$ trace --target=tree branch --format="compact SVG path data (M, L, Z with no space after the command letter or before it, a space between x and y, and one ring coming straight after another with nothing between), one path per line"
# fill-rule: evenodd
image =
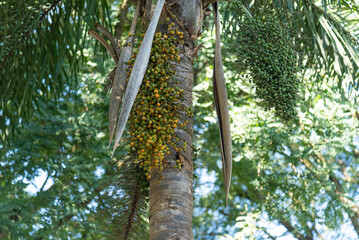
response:
M313 238L302 236L304 235L300 234L298 230L289 223L289 222L282 219L278 219L279 222L290 232L298 239L301 240L312 240Z
M358 222L359 214L359 206L358 206L349 199L344 196L343 195L343 188L339 180L334 174L331 170L329 173L329 180L334 183L336 187L334 193L330 191L328 191L328 193L332 198L337 199L344 205L344 209L346 211L350 218L356 232L359 238L359 220ZM304 159L300 159L300 160L304 165L307 169L308 169L316 176L318 175L312 171L314 167L313 163L309 161ZM320 165L327 162L324 156L320 153L318 153L314 151L314 155L317 159L317 161ZM312 142L311 145L314 149L314 145ZM348 207L350 208L346 207L345 206L350 206Z
M310 231L308 232L307 230L308 236L305 236L299 233L298 229L297 229L288 221L282 218L278 218L278 217L271 215L267 210L268 215L270 215L279 221L288 231L289 232L294 235L297 239L302 240L313 240L313 236ZM243 197L253 202L258 203L265 199L259 192L257 192L258 196L257 198L257 195L254 199L248 192L249 191L243 191L239 193L238 196ZM284 216L284 214L278 214L278 216ZM258 200L260 199L261 201Z
M119 22L116 24L115 29L115 38L117 39L121 39L122 33L123 33L123 29L125 24L126 16L128 12L128 10L130 5L128 0L124 0L122 3L122 4L119 11L118 12L118 16Z
M50 177L50 173L48 173L46 178L42 186L39 191L42 192L44 187L45 186L47 182Z
M321 240L325 240L324 239L313 225L313 229L312 227L313 230L318 236Z
M205 9L213 3L218 2L218 0L202 0L203 9Z

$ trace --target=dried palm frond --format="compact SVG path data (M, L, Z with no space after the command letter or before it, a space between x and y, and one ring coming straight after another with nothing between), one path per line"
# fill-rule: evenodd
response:
M225 189L226 195L226 206L228 203L228 198L230 185L231 181L232 163L232 147L230 125L229 111L228 102L228 98L224 74L223 64L222 60L220 42L220 27L218 6L217 3L213 3L213 8L215 20L216 36L215 54L215 58L213 80L213 90L215 106L217 114L220 134L221 153L222 159L222 166L224 182Z

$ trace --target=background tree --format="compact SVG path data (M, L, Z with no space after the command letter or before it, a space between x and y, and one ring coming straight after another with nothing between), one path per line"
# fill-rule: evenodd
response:
M140 222L123 221L126 231L116 232L119 219L141 219L130 213L146 218L146 214L141 209L146 211L146 191L141 192L143 201L140 205L134 204L132 195L139 193L136 183L139 178L132 178L131 184L125 185L123 179L130 178L123 169L134 168L131 162L125 161L119 171L113 164L120 165L108 158L108 152L100 142L107 138L104 111L105 102L93 100L104 96L98 95L100 88L87 73L95 65L93 71L105 73L101 61L91 62L88 56L89 43L83 35L86 31L79 26L83 21L94 23L97 17L104 19L104 15L109 15L111 3L104 1L97 8L96 1L70 1L35 4L15 1L2 6L1 10L3 14L2 45L1 91L2 103L1 114L3 143L1 151L3 169L1 173L3 215L1 235L8 238L34 236L46 238L50 235L54 237L97 238L101 235L108 238L122 233L135 234ZM273 120L272 113L263 113L258 109L253 90L242 79L231 46L236 40L235 31L243 14L264 4L258 0L253 3L235 1L223 7L224 28L229 31L224 45L231 51L226 52L225 64L230 82L229 96L231 101L235 146L235 164L233 193L230 199L229 214L224 211L223 193L218 182L219 192L213 191L214 202L208 202L209 197L199 202L198 206L217 209L213 216L224 216L222 233L233 232L227 225L235 225L236 217L246 212L237 207L247 205L255 219L260 208L267 220L276 219L297 239L310 239L324 231L316 228L318 219L329 219L322 224L333 228L340 217L347 218L342 213L343 208L354 226L357 219L355 215L355 202L357 151L356 141L349 133L356 135L357 127L354 122L356 111L352 95L346 98L341 88L355 94L357 67L357 50L352 39L341 25L335 23L336 12L330 13L334 6L327 2L322 9L310 1L279 1L267 4L272 8L283 7L294 16L293 24L298 24L302 30L300 40L305 48L300 50L309 73L315 77L315 85L306 84L302 91L304 104L300 104L299 124L293 127L286 127ZM211 97L208 81L204 74L197 73L195 80L195 98L196 106L195 131L201 133L197 138L195 146L202 149L198 152L197 164L219 173L216 160L219 156L218 143L213 145L217 131L212 116ZM35 195L29 196L25 189L24 179L31 181L42 169L55 183L46 190L46 185ZM319 107L324 102L331 106L346 106L346 112L336 114L328 124ZM198 239L202 234L207 240L213 233L203 224L196 232ZM208 58L204 49L195 65L195 70L204 67ZM341 3L338 13L345 11L357 11L350 1ZM82 49L81 59L88 63L84 69L76 67L77 52ZM13 138L17 126L27 126L17 130L22 139ZM325 218L319 213L322 205L327 205ZM263 237L271 235L268 229L260 228ZM315 142L310 137L318 135L323 142ZM203 221L212 217L209 212L201 216ZM21 25L22 30L9 32L16 25ZM110 17L100 23L111 26ZM40 139L51 139L49 131L55 136L54 141L45 141ZM133 8L129 8L128 17L134 14ZM77 75L77 81L70 73L83 72ZM247 117L238 121L239 113ZM313 181L317 182L319 188L313 188ZM340 77L345 73L354 77ZM220 228L216 230L215 235L221 234ZM45 6L45 12L36 6ZM347 21L341 18L341 24L345 25ZM196 95L196 91L202 91L201 96ZM347 136L341 130L347 128ZM57 102L52 102L53 97L57 97ZM329 73L331 78L322 77ZM33 115L28 114L31 110L35 110ZM77 87L83 86L81 93ZM113 211L114 205L118 211Z
M212 239L218 232L236 234L238 238L271 239L283 238L291 236L298 239L334 239L338 238L357 239L357 216L355 216L356 207L353 201L339 197L340 191L336 188L345 185L349 188L354 187L345 195L355 201L357 185L353 182L345 184L342 171L347 171L346 175L352 177L348 170L357 165L357 138L356 109L357 91L352 92L352 85L344 82L356 78L357 71L352 72L353 78L336 77L337 64L329 64L326 69L316 64L306 69L310 78L304 77L301 93L303 100L299 102L299 122L292 126L284 126L255 107L260 103L245 79L238 74L237 69L242 69L240 65L240 56L233 54L238 47L238 27L233 27L233 22L242 23L238 16L242 11L255 8L256 4L249 6L238 2L237 5L228 4L229 10L223 12L223 16L227 16L228 36L225 43L228 76L231 83L229 93L232 109L232 117L235 131L233 136L234 146L234 170L232 183L237 195L233 199L232 212L221 208L221 189L217 190L218 182L210 182L209 186L214 185L211 192L194 204L201 207L195 210L195 237L199 239ZM196 114L203 127L198 130L200 134L197 138L202 139L198 156L200 164L213 176L214 172L218 173L218 162L208 160L219 156L213 156L216 146L212 144L215 137L213 118L207 116L213 111L210 107L210 95L199 94L196 101L200 107L195 110L203 114ZM328 5L326 14L333 16L350 12L343 23L357 18L357 12L346 6ZM208 79L199 76L200 83L195 87L194 92L198 91L205 92L209 90ZM307 16L313 16L313 23L318 23L312 12L293 11L293 15L303 19ZM274 232L272 226L268 227L268 221L283 225L283 229L278 228ZM319 24L314 27L304 25L302 31L318 31ZM318 45L317 49L326 49L325 56L332 54L332 49ZM339 127L329 126L325 124L333 124L333 118L341 122ZM305 1L300 5L296 5L297 9L308 9ZM314 48L306 38L297 40L307 42L308 49ZM314 7L321 15L326 11L324 4L322 9ZM309 54L315 64L317 56ZM350 233L339 230L345 228L351 229ZM341 125L348 120L350 122L348 126ZM329 78L325 70L331 69ZM343 160L343 156L347 162L343 169ZM240 10L237 14L232 13L234 9ZM342 92L337 86L343 85ZM353 45L356 53L358 45ZM332 231L324 230L324 225ZM286 169L282 173L278 168ZM292 29L294 35L299 33ZM357 32L353 31L356 40ZM339 145L333 144L338 140ZM236 222L237 229L233 229ZM338 227L338 222L343 224Z

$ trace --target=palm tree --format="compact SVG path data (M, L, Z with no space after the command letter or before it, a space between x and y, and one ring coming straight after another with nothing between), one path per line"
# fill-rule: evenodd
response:
M60 96L65 82L76 85L76 80L71 76L79 70L80 60L85 60L85 56L76 54L87 44L84 35L89 27L102 20L107 28L111 28L111 22L103 19L109 19L109 1L83 1L43 1L39 4L26 2L10 1L1 6L2 25L1 68L0 96L1 104L1 134L3 142L12 137L11 130L19 119L26 118L36 104L33 92L38 91L50 98ZM306 0L287 1L235 1L223 4L226 11L223 20L235 25L241 19L230 15L240 16L265 5L272 9L278 9L298 26L300 38L303 44L298 46L307 67L322 69L324 64L329 73L339 79L338 86L342 88L343 74L352 75L352 81L346 83L348 87L357 85L359 56L356 43L347 31L336 18L317 6L314 1ZM182 152L172 150L166 157L166 163L160 173L154 168L149 184L149 211L150 239L193 239L192 222L193 196L193 159L191 147ZM207 9L217 1L209 0L182 0L178 1L170 0L166 1L162 11L156 10L152 13L152 1L139 1L138 9L142 23L143 29L147 28L146 22L158 13L160 24L157 30L162 31L161 23L167 18L184 32L185 42L179 47L181 59L174 67L178 73L175 77L180 81L179 87L185 91L182 104L187 107L192 107L193 60L198 50L195 40L200 36L204 17L208 13ZM138 178L133 180L135 186L127 192L133 198L127 198L128 209L124 210L127 220L123 221L124 236L125 240L136 234L136 223L146 205L138 205L146 196L139 194ZM229 127L226 121L225 108L221 107L227 101L220 92L225 92L222 87L219 91L217 86L216 108L218 112L220 129L226 194L229 190L230 174L228 150L224 149L228 135L223 130ZM111 35L100 27L99 31L111 41L104 43L117 65L117 69L108 76L115 82L117 73L121 68L124 46L120 55ZM127 87L136 90L124 95L123 109L128 108L127 117L124 112L117 130L122 132L143 77L143 75L132 78L137 79L135 88ZM193 139L193 121L189 115L181 114L188 123L186 131L177 130L178 137L191 146ZM216 54L216 83L221 80L221 71L220 54ZM124 169L138 169L129 161L123 165ZM138 64L139 71L147 68L147 62ZM344 1L341 5L349 8L351 1ZM121 171L125 179L132 171ZM147 53L143 55L148 61L150 48L146 47ZM123 8L130 9L131 5L123 1ZM118 133L115 148L121 137L122 133ZM179 162L182 170L175 169ZM215 51L220 51L219 41ZM158 182L161 173L164 179ZM354 217L352 225L357 226ZM96 39L103 39L99 34ZM83 22L88 23L84 29ZM157 23L153 23L156 30ZM149 37L151 43L153 37ZM69 74L66 68L71 70Z

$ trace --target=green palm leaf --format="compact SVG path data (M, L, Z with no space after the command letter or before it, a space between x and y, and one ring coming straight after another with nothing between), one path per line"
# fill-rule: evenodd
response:
M355 12L359 13L358 5L353 1L324 1L322 7L317 6L315 1L306 0L268 1L257 0L253 1L241 0L237 0L227 4L224 14L224 26L226 31L235 37L235 26L241 22L241 18L246 12L242 10L243 7L249 11L255 11L260 7L268 7L272 9L276 9L282 16L284 22L286 22L295 42L296 49L300 54L306 69L316 72L316 76L312 81L317 82L323 81L322 75L324 70L330 76L338 79L338 88L350 91L354 89L358 91L359 85L359 60L359 54L358 31L350 31L345 27L357 19L338 18L340 12ZM337 6L337 11L333 8ZM230 12L235 14L227 14Z
M16 1L12 0L0 5L0 101L1 106L0 115L0 135L2 140L11 135L8 127L14 127L19 119L27 118L30 112L36 105L36 100L33 96L35 91L49 98L59 98L66 86L76 83L76 74L79 68L79 63L85 59L82 50L86 44L85 31L97 21L102 21L105 17L109 19L109 13L107 1L103 0L99 1L89 0L73 1L69 0L65 1Z

